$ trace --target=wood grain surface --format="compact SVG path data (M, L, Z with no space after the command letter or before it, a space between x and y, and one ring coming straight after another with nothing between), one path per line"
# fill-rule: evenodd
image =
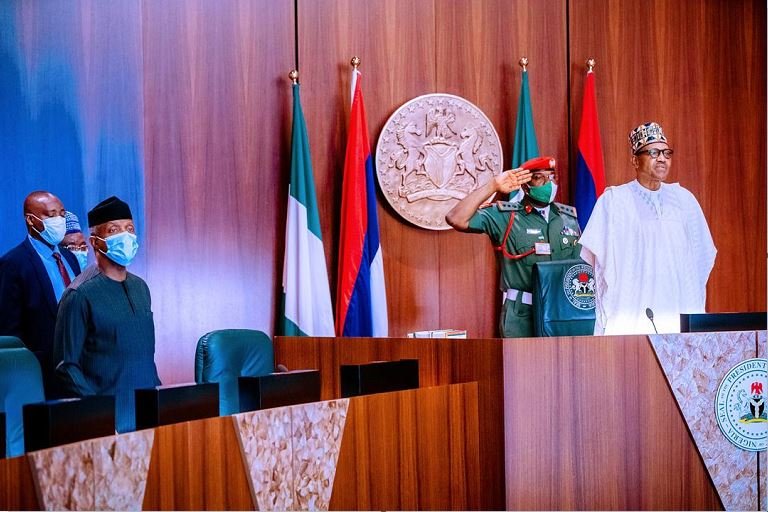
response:
M451 386L441 386L396 393L387 393L351 399L343 441L337 468L330 508L334 510L471 510L481 508L483 490L479 481L482 462L479 449L478 387L474 382Z
M7 459L0 459L0 509L5 510L40 510L40 506L36 493L29 462L26 456L21 456Z
M506 509L562 510L567 509L632 510L721 510L722 505L649 342L646 336L590 337L504 341L504 376L506 475Z
M461 95L479 106L496 126L509 164L520 83L519 57L528 56L534 119L541 152L554 154L561 166L559 199L569 202L571 167L580 119L585 58L597 58L597 98L609 185L632 179L625 136L632 127L651 118L662 123L676 151L671 178L691 190L701 203L719 251L707 292L710 311L758 311L766 309L765 218L766 105L766 6L758 0L708 1L493 0L413 1L407 0L241 0L166 2L136 1L116 6L80 0L66 16L56 17L55 45L36 36L44 10L35 3L12 3L7 11L21 30L9 32L33 71L46 59L62 55L73 81L83 86L69 107L83 122L83 173L88 200L111 191L101 174L127 138L141 140L145 196L145 241L135 270L146 277L153 294L159 371L165 384L192 381L194 347L199 336L218 328L255 328L273 334L281 285L291 120L290 84L285 74L299 62L303 104L308 126L331 290L335 294L341 178L349 104L349 59L353 54L362 57L363 87L373 148L386 119L398 106L420 94L443 92ZM403 220L378 196L391 336L432 328L464 328L477 339L496 336L499 298L495 260L486 237L421 230ZM47 88L44 67L21 86ZM140 86L113 80L122 75L140 80ZM127 126L125 112L141 117ZM120 42L108 36L120 30ZM102 139L110 150L100 154Z
M707 309L714 312L741 311L765 311L766 307L766 117L766 3L756 0L731 2L719 1L648 2L585 0L569 0L570 67L572 134L578 135L586 58L596 58L597 99L604 152L607 185L615 185L634 179L627 136L636 125L652 120L660 122L675 153L668 182L678 182L695 194L707 219L718 253L708 286ZM575 138L572 153L576 153Z
M239 443L231 417L220 417L165 426L156 429L143 506L144 510L253 510L253 505L246 470L240 451Z
M340 397L339 366L345 364L362 364L370 361L415 358L419 360L419 372L420 386L425 387L456 383L477 382L478 389L479 439L480 460L479 479L482 494L479 498L479 508L488 510L504 508L504 456L501 448L504 442L503 424L502 345L499 340L397 339L355 338L306 338L278 337L275 343L275 364L284 364L290 369L317 368L321 371L322 400Z
M288 180L291 119L290 84L286 74L293 68L293 1L194 0L181 2L143 2L146 182L148 230L148 282L153 292L159 370L164 383L192 381L197 338L212 330L223 328L253 328L272 333L277 291L280 286Z

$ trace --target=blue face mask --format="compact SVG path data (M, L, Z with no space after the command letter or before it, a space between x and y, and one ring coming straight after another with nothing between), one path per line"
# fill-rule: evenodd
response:
M66 221L64 216L56 216L44 219L30 213L29 215L41 221L44 227L44 231L39 231L33 225L32 227L40 236L44 241L53 246L58 245L63 239L66 233Z
M78 261L79 266L81 271L85 269L87 265L88 254L88 250L71 250L72 254L74 254Z
M94 235L94 237L104 241L107 245L107 252L101 251L104 255L117 264L123 266L128 266L134 258L138 250L139 245L135 234L125 231L105 238L101 238Z

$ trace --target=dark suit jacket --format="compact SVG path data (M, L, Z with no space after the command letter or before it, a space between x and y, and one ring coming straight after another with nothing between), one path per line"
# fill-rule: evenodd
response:
M58 306L49 276L39 256L29 240L25 240L0 258L0 335L18 336L40 361L47 398L62 396L54 390L59 387L55 378L52 357L54 331ZM81 272L75 256L66 249L60 248L60 252L69 264L76 276Z

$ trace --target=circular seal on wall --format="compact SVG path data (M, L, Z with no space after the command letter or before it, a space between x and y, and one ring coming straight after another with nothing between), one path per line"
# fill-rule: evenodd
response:
M580 263L572 266L565 272L563 280L563 291L568 301L576 308L582 310L591 310L595 308L595 280L592 267L588 264Z
M463 98L448 94L428 94L410 100L396 110L383 127L376 147L376 167L379 184L390 205L399 215L419 227L435 230L451 229L445 221L445 215L463 198L502 171L503 155L499 138L491 122L479 108Z
M716 395L715 410L718 425L722 433L732 444L746 451L764 451L768 443L768 412L765 399L768 386L768 361L764 358L755 358L742 361L728 371L719 384Z

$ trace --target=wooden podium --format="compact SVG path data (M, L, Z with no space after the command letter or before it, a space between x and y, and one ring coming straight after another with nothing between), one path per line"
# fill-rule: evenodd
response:
M0 509L83 508L158 509L356 509L697 510L765 508L765 453L743 452L728 444L713 422L714 408L710 396L724 370L745 359L765 356L765 331L755 332L505 340L278 338L275 343L276 363L293 368L320 368L322 401L168 425L134 433L91 440L0 461ZM339 370L342 365L418 358L419 389L342 399ZM118 480L132 485L109 486L102 483Z
M277 338L275 345L276 361L290 367L312 366L322 369L324 398L339 396L338 367L343 364L358 364L372 360L419 359L421 386L477 381L480 422L480 509L564 510L569 509L638 510L666 509L673 510L757 509L759 496L765 510L765 475L757 474L758 454L738 451L721 438L719 466L740 463L736 476L721 475L720 496L703 458L681 409L665 365L686 365L689 352L706 353L723 364L752 357L765 357L765 331L741 333L706 333L660 336L570 337L508 340ZM344 508L397 508L395 501L344 502ZM397 480L403 477L396 470L382 478ZM729 487L745 489L742 496L732 496ZM661 351L670 362L659 359L654 342ZM766 468L764 452L759 455L761 468ZM714 416L714 406L700 414Z

